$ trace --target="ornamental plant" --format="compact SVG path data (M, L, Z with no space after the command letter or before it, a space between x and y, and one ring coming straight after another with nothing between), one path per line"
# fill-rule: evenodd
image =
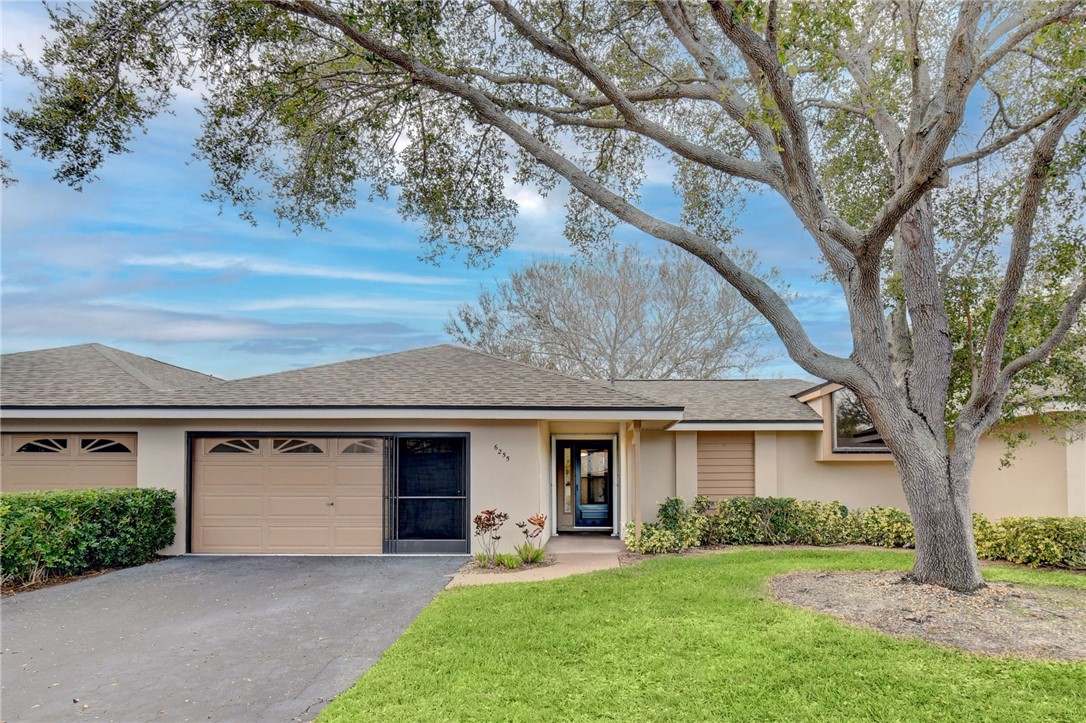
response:
M479 544L488 564L494 564L498 545L502 537L498 533L500 529L509 518L509 514L493 509L484 509L473 518L474 531L473 535L479 539Z
M547 516L541 513L537 513L523 522L517 522L516 526L520 529L525 539L523 543L515 548L521 560L526 563L538 563L544 558L544 551L536 542L546 527Z

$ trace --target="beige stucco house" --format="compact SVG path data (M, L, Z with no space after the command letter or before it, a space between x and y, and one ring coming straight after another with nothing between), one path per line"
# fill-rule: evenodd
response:
M446 345L232 381L226 381L97 344L3 355L0 370L0 419L2 423L0 486L4 491L63 487L118 486L163 487L177 491L177 539L167 553L463 553L472 549L470 518L482 508L500 508L517 521L541 511L549 517L546 536L584 530L619 536L626 521L654 518L657 504L667 497L767 495L838 501L850 506L905 505L891 459L874 430L839 386L800 380L586 381ZM1014 466L1001 470L1002 443L984 440L973 480L974 509L989 515L1086 515L1086 443L1059 444L1038 433L1032 445L1019 449ZM504 542L515 543L516 531L511 525Z

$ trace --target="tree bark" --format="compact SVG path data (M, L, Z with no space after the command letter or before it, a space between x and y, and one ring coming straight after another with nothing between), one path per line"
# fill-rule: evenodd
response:
M916 534L916 560L908 578L916 582L940 585L961 592L972 592L984 586L976 553L969 496L969 478L972 465L951 464L947 456L939 451L931 441L916 440L910 449L894 455Z

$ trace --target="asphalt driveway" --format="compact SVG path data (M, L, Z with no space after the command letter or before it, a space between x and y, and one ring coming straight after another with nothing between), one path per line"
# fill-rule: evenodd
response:
M465 557L232 557L188 556L5 598L0 606L3 657L0 661L0 719L10 722L26 720L198 721L311 720L330 699L347 688L380 657L448 581Z

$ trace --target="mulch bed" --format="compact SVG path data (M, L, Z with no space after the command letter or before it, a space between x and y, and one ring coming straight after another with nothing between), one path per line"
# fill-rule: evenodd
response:
M457 574L503 574L519 572L538 568L551 566L555 564L557 558L552 554L546 554L543 560L537 563L523 563L518 567L514 569L507 568L501 565L480 565L474 560L469 560L459 569Z
M917 638L975 653L1064 660L1086 660L1086 590L1044 586L992 583L971 594L958 593L937 586L904 581L901 572L818 572L806 571L785 574L772 579L769 584L772 593L780 601L807 609L828 614L845 621L900 637Z

